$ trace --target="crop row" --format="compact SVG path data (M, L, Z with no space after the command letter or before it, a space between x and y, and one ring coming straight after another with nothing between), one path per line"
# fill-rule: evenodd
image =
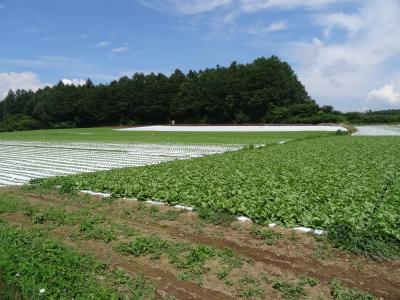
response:
M361 252L377 251L376 242L398 246L400 239L400 192L398 187L400 178L400 139L385 137L333 137L310 140L298 141L275 146L256 149L249 149L185 161L177 161L138 168L130 168L80 175L50 180L54 185L72 181L77 188L103 192L110 192L118 196L164 201L173 204L184 204L199 207L210 207L249 217L259 223L276 223L288 226L306 226L330 230L334 241ZM365 240L355 242L363 245L354 245L354 241L362 238L376 243L365 247Z

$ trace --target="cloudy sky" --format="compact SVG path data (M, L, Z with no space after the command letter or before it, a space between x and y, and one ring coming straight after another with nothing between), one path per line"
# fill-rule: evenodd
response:
M0 98L4 97L9 89L36 89L45 85L57 83L61 78L66 83L78 84L88 77L97 82L107 82L135 72L158 72L171 73L178 67L184 71L229 64L233 61L247 63L261 56L277 55L291 64L313 98L320 104L330 104L343 111L394 108L400 108L400 0L114 0L0 0Z

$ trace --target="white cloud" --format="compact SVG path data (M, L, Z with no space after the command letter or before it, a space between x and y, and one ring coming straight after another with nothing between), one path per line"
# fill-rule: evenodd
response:
M232 2L230 1L232 0L176 0L172 2L174 2L177 9L182 13L186 15L190 15L211 11L219 7L224 6Z
M271 24L265 28L266 30L266 32L270 32L279 31L283 30L287 28L287 23L283 21L278 21Z
M322 8L330 4L347 1L347 2L355 0L241 0L241 6L244 11L249 12L255 12L261 10L274 8L283 9L291 9L295 8L302 7L310 9L317 9Z
M391 83L385 85L380 88L372 90L368 95L368 99L371 101L376 101L385 103L393 106L398 105L400 105L400 84Z
M229 5L236 11L243 11L249 13L256 12L262 10L275 8L282 9L292 9L301 7L308 9L319 9L327 7L329 5L341 2L355 2L361 0L136 0L141 4L150 8L165 12L178 12L185 15L193 15L212 11L218 8L225 7Z
M259 35L267 34L272 32L281 31L287 28L287 23L283 21L276 21L278 22L274 22L268 25L258 25L250 27L241 31L248 34Z
M71 85L78 86L82 86L86 84L86 80L82 79L63 79L61 80L64 85Z
M106 47L110 45L110 42L108 41L102 41L96 44L97 49L98 48L102 48Z
M350 34L354 34L358 32L367 25L364 18L360 15L352 15L341 13L337 13L326 15L320 15L316 17L316 23L325 27L324 32L326 36L329 36L331 32L334 28L340 28L344 29L350 33Z
M140 3L148 7L162 11L167 12L178 12L185 15L193 15L211 11L223 6L225 6L233 2L233 0L139 0Z
M118 47L120 48L115 48L110 51L115 54L125 53L130 51L130 48L126 47Z
M30 59L0 59L0 66L15 67L20 67L28 69L43 68L56 68L54 69L62 68L67 69L65 68L78 69L92 67L93 65L82 61L79 59L71 57L45 56L40 56Z
M13 72L7 73L0 73L0 101L4 98L10 90L16 90L20 89L29 90L35 91L47 85L47 84L41 82L36 74L31 72L23 72L19 73Z
M356 107L370 109L373 102L367 100L372 86L382 86L392 81L399 76L390 64L392 59L400 56L400 40L398 36L400 29L400 2L396 0L372 0L365 3L361 10L353 16L340 17L341 21L330 22L336 26L345 27L353 33L338 41L321 40L316 38L310 43L293 43L289 44L285 53L289 60L298 64L299 77L314 98L322 104L332 104L343 110L351 110ZM352 20L350 23L342 20ZM325 30L324 26L320 29Z

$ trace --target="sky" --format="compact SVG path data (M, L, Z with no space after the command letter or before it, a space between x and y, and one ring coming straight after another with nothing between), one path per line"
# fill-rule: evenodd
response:
M218 66L228 66L231 62L248 63L259 57L275 55L290 63L311 96L319 105L333 105L336 109L344 111L358 111L400 108L400 0L113 0L0 0L0 100L4 97L10 89L36 89L62 81L67 84L81 84L88 78L97 83L106 83L124 76L130 76L136 72L159 72L170 74L178 68L185 72Z

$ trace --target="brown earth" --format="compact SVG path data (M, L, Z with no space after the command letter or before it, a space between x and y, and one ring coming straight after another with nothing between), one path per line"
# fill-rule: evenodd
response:
M111 271L121 267L131 275L143 274L150 278L155 285L159 296L173 296L177 299L237 299L248 291L259 291L250 294L249 299L283 299L284 295L275 288L273 282L280 281L296 284L301 278L308 277L316 279L320 282L316 287L304 287L309 299L333 299L330 293L330 283L333 278L339 279L346 287L355 288L365 291L381 299L400 299L400 261L377 261L332 248L322 239L318 239L308 234L296 233L284 228L274 228L272 231L282 233L282 238L271 245L250 234L251 224L234 222L226 226L214 226L199 219L195 213L180 212L177 218L164 218L165 213L175 209L163 206L153 207L149 205L128 200L105 201L101 199L87 196L68 197L53 193L24 192L17 189L2 189L0 193L10 193L22 197L30 205L43 209L50 207L61 207L70 212L87 211L94 215L105 217L102 225L113 230L117 235L117 239L109 243L82 238L76 238L78 224L67 226L55 226L51 224L34 225L30 217L20 211L0 215L0 218L14 225L26 227L49 227L51 235L59 238L68 245L80 251L94 255L100 260L105 262ZM227 278L220 279L218 273L222 266L220 261L212 259L206 263L205 271L200 281L179 279L181 271L163 256L157 260L153 260L146 256L137 257L119 253L115 248L120 243L132 240L128 230L134 230L144 235L156 236L164 240L176 243L184 242L231 249L238 255L244 257L243 266L232 269Z

